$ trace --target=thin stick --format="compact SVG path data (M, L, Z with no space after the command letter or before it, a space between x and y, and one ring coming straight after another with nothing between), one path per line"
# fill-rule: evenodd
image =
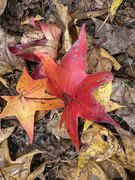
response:
M104 25L108 19L110 15L110 13L106 18L102 25L100 27L95 34L96 37L97 34L101 29Z

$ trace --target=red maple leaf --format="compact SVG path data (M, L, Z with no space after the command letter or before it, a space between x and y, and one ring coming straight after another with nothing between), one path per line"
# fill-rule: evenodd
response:
M64 101L64 110L61 118L60 129L64 120L66 125L67 131L76 147L79 150L78 132L77 127L77 121L78 117L82 117L90 120L100 122L105 122L116 126L120 126L115 122L114 122L110 116L101 105L97 102L93 96L94 91L102 84L109 81L113 81L113 75L109 72L100 72L96 74L91 74L87 75L85 72L86 67L87 47L86 38L85 27L83 24L80 34L79 38L75 44L72 47L68 53L64 56L59 67L54 61L53 61L51 57L41 52L34 52L42 61L43 67L44 65L44 70L45 74L48 79L46 88L49 93L56 96Z

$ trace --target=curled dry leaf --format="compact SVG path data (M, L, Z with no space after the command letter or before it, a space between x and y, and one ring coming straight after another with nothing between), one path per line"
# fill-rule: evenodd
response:
M11 160L9 152L8 143L7 139L3 141L0 148L1 153L0 153L3 158L4 159L0 160L0 167L3 174L6 179L7 180L11 180L12 176L13 177L16 179L30 179L30 177L33 177L34 180L39 174L43 172L45 165L45 163L44 163L39 167L31 174L30 173L31 162L34 155L38 153L42 153L43 152L36 149L27 154L24 155L18 158L14 161ZM0 172L0 180L4 179L3 178L2 174Z
M6 80L0 76L0 81L7 89L8 87Z
M126 80L121 79L117 78L115 78L115 80L113 82L112 89L111 100L118 103L119 104L126 107L121 108L116 110L115 114L119 117L123 119L125 121L126 121L129 126L134 130L135 130L135 88L130 88L132 87L128 86Z
M13 72L14 69L17 69L22 70L24 66L25 67L26 67L26 63L25 62L21 57L17 57L11 53L8 49L8 44L11 40L12 41L16 42L18 37L16 36L12 36L5 32L4 31L1 27L0 29L0 75L2 75Z
M115 155L110 158L116 161L116 162L120 164L125 168L130 170L131 171L135 171L135 136L129 132L125 130L124 130L121 128L116 128L116 129L120 136L122 140L122 147L120 147ZM124 145L124 149L122 148Z
M78 158L78 173L86 166L91 158L93 158L97 161L102 161L109 158L114 155L117 151L118 147L118 142L112 132L105 128L97 124L90 121L86 121L85 124L84 128L85 130L82 135L82 141L84 144L80 150ZM85 128L89 126L91 127L87 129Z
M15 128L14 126L9 128L4 129L0 129L0 143L6 139L11 135Z
M121 66L120 65L113 56L110 55L106 50L99 46L95 48L94 48L93 44L93 40L91 36L87 35L87 45L88 43L87 48L88 51L87 56L87 65L86 72L89 73L95 73L107 70L107 71L111 71L112 70L112 66L114 66L114 69L119 70Z

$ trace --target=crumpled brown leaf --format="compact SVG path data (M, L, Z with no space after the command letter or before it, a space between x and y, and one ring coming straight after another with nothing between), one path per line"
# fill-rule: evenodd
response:
M123 108L117 109L115 113L118 117L122 118L122 120L126 121L129 126L134 130L135 130L135 88L131 88L127 83L127 81L123 79L115 78L115 80L113 82L112 89L111 100L117 103L123 105L121 106L126 106Z
M2 75L13 72L14 69L17 69L22 70L25 66L26 68L26 63L22 58L18 57L17 57L11 53L10 52L8 49L8 44L10 41L14 41L15 42L17 37L9 35L8 33L4 32L4 31L1 27L0 29L0 75Z
M41 164L36 170L31 173L30 172L30 167L33 156L38 153L43 153L43 152L36 149L27 154L24 155L18 158L14 161L11 160L9 151L7 138L11 135L15 128L15 126L4 129L0 129L0 169L1 167L0 176L0 180L3 180L3 175L6 180L16 179L20 180L25 179L29 180L34 179L40 174L43 172L46 163Z
M0 143L6 139L11 135L15 128L14 126L12 127L11 127L4 129L0 129Z
M108 51L111 55L120 53L121 52L125 52L125 49L131 44L135 41L135 31L134 29L130 29L126 27L122 26L119 27L113 31L113 29L116 27L107 23L105 23L105 24L100 31L99 31L94 40L95 43L98 44L105 38L106 39L105 42L102 43L101 46L102 47L108 50ZM91 19L95 22L95 32L102 26L103 22L101 20L94 18Z
M55 17L51 15L48 21L48 22L52 21L50 22L55 21L53 22L57 23L57 19L59 19L58 27L59 26L60 26L64 32L63 38L62 41L63 41L62 46L61 53L64 54L71 48L72 44L72 40L71 36L69 32L69 22L73 19L70 16L70 14L68 10L68 6L64 6L63 4L56 0L54 2L55 6L56 4L57 14L57 18L55 18Z

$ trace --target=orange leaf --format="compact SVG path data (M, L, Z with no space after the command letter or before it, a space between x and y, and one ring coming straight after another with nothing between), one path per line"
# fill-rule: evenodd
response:
M30 139L30 143L34 142L33 141L34 119L34 114L36 110L49 110L63 107L64 105L63 101L62 101L54 96L48 95L50 94L45 94L46 79L34 80L30 77L25 68L24 67L23 73L18 82L16 89L19 94L20 95L14 96L3 96L1 97L7 101L8 101L6 106L3 111L0 115L0 118L3 118L9 116L16 116L23 127L27 133Z

